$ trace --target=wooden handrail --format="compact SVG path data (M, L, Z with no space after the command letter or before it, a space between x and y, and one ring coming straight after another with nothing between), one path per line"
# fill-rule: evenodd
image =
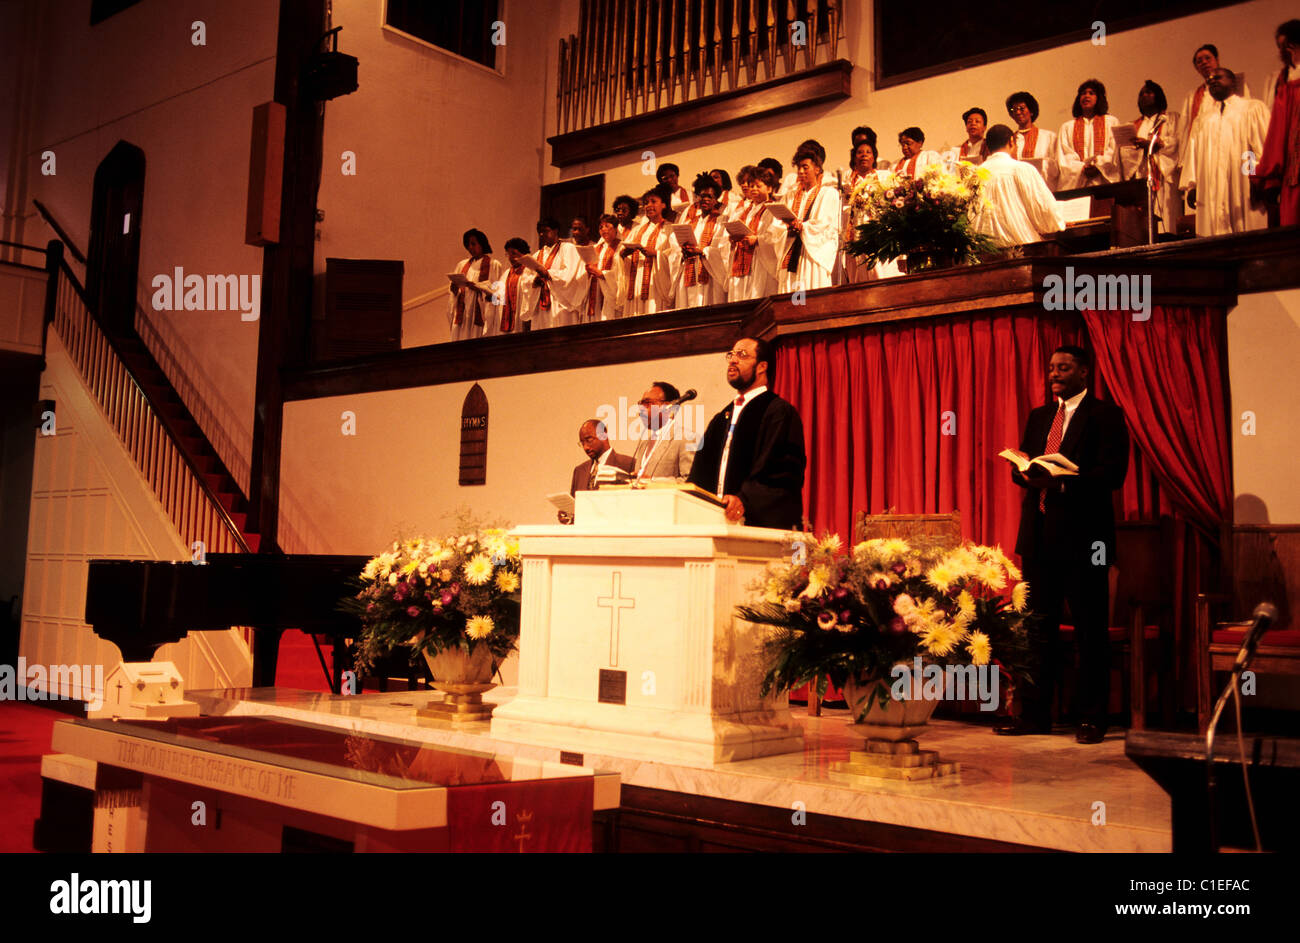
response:
M202 540L206 552L250 552L242 532L208 484L174 426L131 369L116 339L99 324L86 300L83 286L61 258L47 291L53 292L53 325L88 388L188 546Z

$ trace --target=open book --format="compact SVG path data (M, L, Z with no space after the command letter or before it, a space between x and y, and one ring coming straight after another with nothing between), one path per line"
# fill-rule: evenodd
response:
M747 238L754 234L749 227L739 220L731 220L726 223L727 232L731 236L741 238Z
M1031 459L1024 453L1018 450L1007 448L996 454L1010 461L1024 475L1032 465L1038 465L1054 477L1063 476L1078 476L1078 467L1067 458L1059 453L1053 453L1044 455Z
M693 226L682 223L672 225L672 232L679 246L684 247L698 248L694 233Z
M793 212L785 204L777 202L770 202L765 205L765 210L773 216L777 220L788 223L796 218Z
M575 245L575 248L582 261L587 264L598 264L598 256L597 251L594 245Z

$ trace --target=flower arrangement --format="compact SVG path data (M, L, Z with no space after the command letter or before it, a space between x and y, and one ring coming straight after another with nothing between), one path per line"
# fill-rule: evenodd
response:
M850 196L850 206L855 218L864 220L857 228L857 236L844 248L870 265L890 261L907 254L909 272L932 266L935 256L946 256L959 263L975 261L980 254L997 248L989 237L973 231L970 216L985 201L981 186L990 174L987 170L962 161L951 170L944 164L931 165L918 179L894 173L882 180L873 174L859 182Z
M360 617L363 627L356 658L358 672L373 666L379 658L404 646L433 656L452 646L466 651L484 644L498 663L516 647L520 630L521 570L518 542L496 527L437 539L421 538L395 542L390 549L369 560L359 578L357 596L344 602L347 609Z
M760 693L789 690L814 682L823 695L828 681L841 688L847 681L875 679L882 704L890 697L886 678L895 664L912 662L915 657L937 664L994 664L1011 675L1022 675L1028 614L1028 585L1020 580L1022 574L999 547L968 545L951 550L912 545L901 539L872 539L859 543L845 554L840 536L832 534L813 542L802 558L790 563L772 563L753 588L762 600L754 605L736 607L740 618L779 629L767 645L771 662Z

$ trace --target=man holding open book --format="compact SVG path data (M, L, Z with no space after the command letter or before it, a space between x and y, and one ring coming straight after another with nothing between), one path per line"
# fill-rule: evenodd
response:
M1093 374L1090 354L1078 346L1061 346L1053 353L1047 371L1053 402L1030 411L1018 454L1010 450L1002 454L1013 463L1012 480L1025 490L1016 551L1022 558L1025 579L1029 584L1029 606L1042 619L1029 638L1036 658L1032 685L1021 685L1016 696L1022 706L1018 718L994 729L1003 734L1050 733L1053 690L1060 664L1059 626L1064 605L1068 605L1080 655L1077 740L1081 743L1100 743L1106 730L1110 681L1109 606L1109 568L1115 561L1115 526L1112 493L1122 487L1128 469L1129 439L1124 413L1116 404L1098 399L1089 386Z

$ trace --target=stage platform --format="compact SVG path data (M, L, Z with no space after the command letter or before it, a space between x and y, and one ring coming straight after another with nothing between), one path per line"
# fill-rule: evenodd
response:
M866 787L835 782L832 765L863 745L847 726L847 711L830 711L820 718L792 712L805 731L804 751L704 767L601 754L567 754L556 748L492 740L487 722L469 723L453 729L416 725L415 710L442 696L430 691L376 693L348 696L269 688L187 692L205 714L275 716L374 734L548 761L568 762L621 774L623 808L606 816L597 851L787 850L1169 852L1172 846L1169 799L1162 789L1124 755L1124 730L1112 731L1101 745L1080 746L1064 727L1055 736L996 737L988 726L937 720L921 739L922 748L938 750L943 760L960 762L960 774L934 782L881 781ZM510 687L485 694L485 700L503 704L514 696Z

